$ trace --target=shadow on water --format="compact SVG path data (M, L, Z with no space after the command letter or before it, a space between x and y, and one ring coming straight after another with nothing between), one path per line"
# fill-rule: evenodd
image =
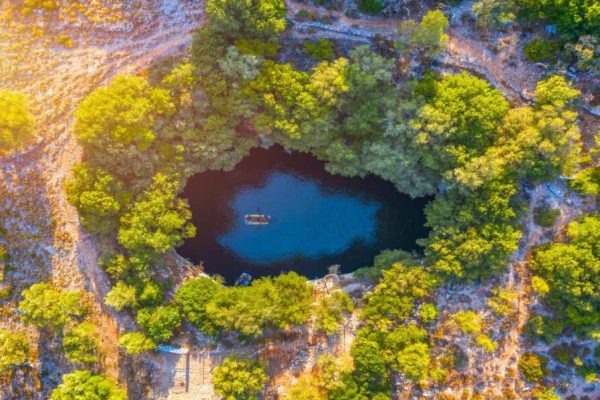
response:
M330 265L339 264L343 272L349 272L363 266L370 265L374 256L384 249L420 250L414 241L427 235L423 210L429 198L413 199L400 193L388 182L373 176L362 178L347 178L328 174L324 169L324 164L307 153L287 153L278 145L267 150L255 148L232 172L206 172L193 176L188 182L183 195L189 201L197 231L196 237L188 240L177 251L195 263L203 262L206 273L222 275L231 283L244 271L254 276L275 275L283 271L293 270L310 278L324 275ZM272 223L261 227L244 225L243 215L258 212L272 215Z

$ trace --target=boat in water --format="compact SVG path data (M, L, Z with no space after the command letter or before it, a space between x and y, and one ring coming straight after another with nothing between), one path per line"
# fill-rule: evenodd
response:
M267 225L271 222L271 218L269 215L263 214L247 214L244 216L244 220L247 225Z

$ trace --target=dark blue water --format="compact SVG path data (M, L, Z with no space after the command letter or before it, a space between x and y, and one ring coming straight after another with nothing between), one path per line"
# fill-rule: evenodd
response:
M397 192L391 184L375 177L359 178L345 178L326 174L322 163L309 155L297 153L287 154L281 147L275 146L268 150L255 149L231 172L207 172L196 175L189 180L184 193L190 204L198 233L196 237L187 241L178 251L193 262L203 264L206 272L222 275L231 283L244 271L254 276L273 275L283 271L294 270L310 278L324 275L329 265L340 264L344 273L371 263L374 256L382 249L401 248L407 250L418 250L415 240L428 235L424 225L423 209L427 199L413 200ZM254 226L244 224L244 214L267 213L272 217L270 225Z

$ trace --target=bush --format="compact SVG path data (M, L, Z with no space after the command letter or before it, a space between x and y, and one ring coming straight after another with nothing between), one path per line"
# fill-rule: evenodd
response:
M132 355L138 355L143 352L150 351L156 348L156 344L150 339L146 337L143 333L139 332L129 332L124 334L119 338L118 345L124 349L127 354Z
M172 306L168 305L155 308L148 308L140 310L138 313L136 321L146 332L152 340L158 343L168 342L173 335L175 330L178 329L181 323L181 318L176 308Z
M489 336L481 334L481 335L477 336L476 340L477 344L483 348L487 353L494 353L498 347L498 343L492 340Z
M360 0L359 6L361 11L368 14L379 14L382 10L383 12L384 5L382 0Z
M519 370L523 375L526 380L530 382L537 382L544 378L547 374L546 367L547 363L547 359L544 357L531 352L525 352L521 357L518 362L518 366Z
M452 316L452 319L456 322L460 329L462 333L467 334L474 334L479 333L482 329L483 322L482 317L473 311L459 311Z
M267 382L267 378L261 365L252 360L243 360L232 357L227 357L222 364L214 369L213 382L215 392L220 395L226 400L245 400L256 399Z
M96 326L89 322L83 322L65 335L63 339L63 345L67 358L72 362L77 362L85 364L92 364L98 361L97 349L99 342L97 336Z
M12 332L7 330L0 330L0 375L13 370L21 365L22 365L27 361L29 350L29 345L26 336L21 333Z
M553 41L545 39L535 39L526 44L524 51L524 55L530 62L534 62L549 61L556 58L559 50L559 46Z
M553 226L556 220L560 214L560 210L551 208L547 206L539 207L534 210L534 222L538 225L542 227L546 227L547 228Z
M316 41L305 41L303 48L304 53L308 55L311 60L316 61L331 60L334 56L334 45L332 41L328 39L320 39Z

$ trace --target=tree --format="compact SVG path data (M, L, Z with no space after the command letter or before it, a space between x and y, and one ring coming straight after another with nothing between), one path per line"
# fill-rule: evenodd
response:
M334 292L331 296L324 296L320 297L315 309L315 329L324 331L329 337L339 331L340 325L344 318L344 314L352 312L354 308L354 304L346 292L338 290Z
M373 291L366 296L366 302L361 315L364 323L382 329L391 327L397 323L410 317L416 302L429 294L437 285L437 278L426 271L422 266L408 266L401 263L395 263L390 269L383 272L383 278Z
M19 304L20 317L24 322L32 324L40 328L44 327L59 328L63 326L74 317L82 315L84 311L80 303L80 298L77 292L62 291L55 289L50 285L46 283L39 283L31 286L23 291L23 299Z
M399 367L399 371L408 379L418 382L425 378L430 362L430 358L429 345L420 342L409 345L399 352L397 356L397 362Z
M34 137L34 120L29 111L26 98L23 94L14 92L4 89L0 89L0 157L10 153L15 150L21 150L33 141Z
M226 357L222 364L214 369L213 376L213 385L216 393L223 397L226 400L247 400L256 399L264 387L268 380L261 365L252 360L246 360L233 357Z
M483 321L482 317L475 312L471 311L461 310L452 315L452 320L456 323L463 334L477 334L482 330L483 326Z
M137 292L136 288L125 283L121 281L118 281L107 294L104 300L106 304L114 308L115 310L120 311L126 308L135 308L137 305Z
M205 333L213 336L217 334L217 329L213 323L208 317L206 308L208 303L212 300L215 295L222 287L212 279L207 277L188 279L184 284L179 287L175 293L174 301L181 311L182 316L188 320L193 325Z
M276 35L284 30L286 25L285 19L286 11L285 2L281 0L255 0L251 1L231 0L208 0L206 3L206 12L211 24L211 28L225 35L235 38L257 38L268 39Z
M498 343L492 340L489 336L482 334L481 334L476 337L476 341L478 345L482 347L487 353L494 353L498 347Z
M278 328L283 329L306 322L310 316L311 290L305 277L300 276L293 271L274 278L263 278L253 281L249 287L227 287L218 291L206 306L206 312L210 321L220 328L226 331L237 331L243 336L255 338L261 336L266 328Z
M441 178L444 172L463 166L468 160L481 155L494 143L498 136L497 127L509 108L509 104L498 90L491 87L489 83L465 72L455 75L446 75L435 85L435 94L419 111L416 119L412 122L414 131L411 144L422 153L421 161L424 167L430 170L438 175L437 182Z
M531 352L525 352L520 358L518 362L518 366L519 370L523 375L527 381L533 382L537 382L546 376L547 372L546 369L547 359L544 357Z
M29 344L25 335L21 333L2 329L0 332L0 374L4 374L13 370L26 363L29 355Z
M125 390L118 387L116 383L110 379L102 375L94 374L92 372L84 370L80 370L67 374L63 375L63 382L50 394L50 400L78 400L82 399L91 400L127 400L127 394Z
M438 314L438 310L435 304L431 303L426 303L422 304L419 310L419 317L423 323L427 324L433 321L437 318Z
M310 317L311 312L310 305L312 301L312 289L308 282L307 278L299 275L293 271L279 275L272 280L276 291L274 323L278 328L286 329L294 325L300 325L306 322Z
M135 356L145 352L153 350L156 348L156 344L150 339L140 332L127 332L119 337L119 341L118 342L119 346L123 348L128 355L133 355Z
M531 268L539 274L547 283L550 289L544 301L560 312L561 317L567 319L570 325L585 330L592 328L600 322L600 296L596 288L600 285L600 217L594 214L573 222L567 227L567 243L556 243L542 246L535 250L531 262Z
M72 362L86 364L92 364L99 361L97 350L99 343L96 327L95 325L89 322L83 322L66 333L63 339L63 348L68 359Z
M420 24L413 20L409 20L401 24L399 31L402 38L398 44L401 50L418 50L432 56L436 55L444 50L449 38L445 31L449 25L448 19L442 11L438 10L435 10L426 12Z
M479 27L483 29L496 29L512 22L517 18L514 12L515 5L513 0L481 0L473 4L473 11L477 19Z
M183 240L195 236L195 227L189 222L191 214L186 201L177 197L177 192L179 185L175 178L159 173L154 176L152 185L142 193L140 197L120 219L121 224L118 234L119 243L128 250L134 253L145 255L161 254L183 243Z
M163 343L168 342L175 332L181 325L181 317L175 307L170 305L167 305L154 308L145 308L140 310L137 314L136 321L153 341L157 343Z
M149 150L158 137L157 128L160 120L172 115L174 111L174 105L168 90L151 87L143 78L119 76L106 87L96 89L81 102L75 113L74 133L83 146L89 163L129 183L146 182L163 165L158 153ZM133 189L137 190L145 185L136 185Z
M69 202L77 208L83 227L90 232L109 233L115 230L118 222L117 217L127 203L130 195L125 191L123 183L100 168L95 168L84 163L75 165L72 170L73 179L66 181L65 188Z

